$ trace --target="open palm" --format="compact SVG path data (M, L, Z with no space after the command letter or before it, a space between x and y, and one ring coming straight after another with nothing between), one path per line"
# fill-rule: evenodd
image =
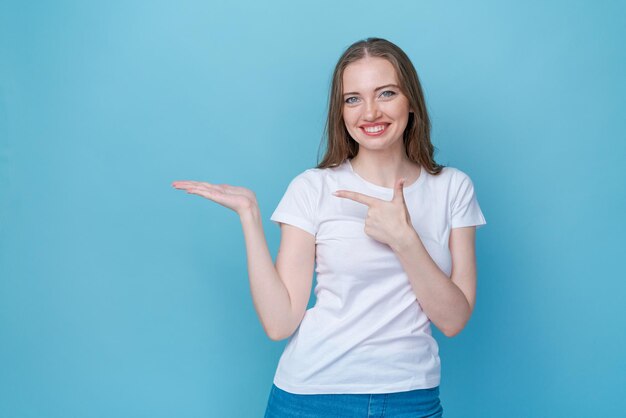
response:
M193 181L173 181L172 186L178 189L185 190L189 193L196 194L211 200L240 214L242 211L250 208L257 204L256 196L254 192L246 188L242 187L225 184L212 184L207 182Z

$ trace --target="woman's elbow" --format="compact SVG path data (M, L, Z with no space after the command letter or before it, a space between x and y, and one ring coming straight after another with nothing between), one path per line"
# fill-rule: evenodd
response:
M442 329L443 334L447 337L451 338L457 335L464 329L467 324L469 320L469 318L466 319L468 320L462 321L464 322L453 326Z
M457 335L462 331L463 327L458 328L445 330L442 330L443 334L447 337L451 338Z

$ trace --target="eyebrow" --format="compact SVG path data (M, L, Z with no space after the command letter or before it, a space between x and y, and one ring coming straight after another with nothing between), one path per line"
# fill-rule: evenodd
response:
M394 84L386 84L388 85L381 86L376 88L374 91L377 91L384 88L390 87L394 87L399 89L399 86L398 86ZM347 95L356 94L360 94L357 92L346 92L348 93L343 93L343 96Z

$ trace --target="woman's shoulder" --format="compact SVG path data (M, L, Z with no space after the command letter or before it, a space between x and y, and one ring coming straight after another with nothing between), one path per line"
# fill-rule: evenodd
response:
M314 168L309 168L305 169L295 176L294 179L306 179L310 181L317 181L320 179L324 177L326 169L322 169L313 167Z
M311 189L317 190L321 189L328 171L327 169L322 169L314 167L312 168L308 168L301 171L293 177L290 183L293 186L305 187Z
M444 166L440 172L436 175L428 175L428 179L436 190L438 190L442 193L456 195L461 190L469 187L473 187L473 183L471 178L465 171L453 166Z
M445 179L450 180L452 179L457 180L461 180L465 178L469 178L468 174L462 170L456 167L450 166L443 166L439 174L432 177L441 177L441 179Z

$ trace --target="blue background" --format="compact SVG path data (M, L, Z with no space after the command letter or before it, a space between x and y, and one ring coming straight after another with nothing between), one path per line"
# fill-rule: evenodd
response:
M418 69L432 119L437 161L469 173L488 224L477 233L478 280L477 305L469 324L458 336L449 339L433 327L442 360L441 398L446 417L614 417L625 411L625 257L626 55L624 47L626 6L621 1L446 1L317 1L312 2L107 1L1 2L0 11L0 411L2 417L260 417L263 413L277 362L286 342L267 339L256 315L249 290L243 235L237 214L209 200L173 189L171 181L189 179L246 186L257 192L271 254L275 256L281 235L269 217L292 178L318 161L332 69L343 50L354 41L370 36L387 38L405 50Z

